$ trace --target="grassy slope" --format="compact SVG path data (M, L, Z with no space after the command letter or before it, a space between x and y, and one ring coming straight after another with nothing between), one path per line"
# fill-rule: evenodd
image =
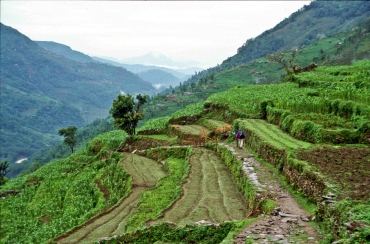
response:
M286 150L291 149L308 148L313 146L312 144L303 141L297 140L290 136L286 133L281 130L278 126L270 124L263 120L255 120L250 119L246 120L241 120L240 125L251 130L260 136L260 140L264 140L280 149Z
M280 64L270 62L265 58L259 58L237 66L233 66L228 69L214 74L214 79L207 82L207 84L201 85L197 82L196 88L192 89L188 86L187 91L194 94L186 96L180 92L179 87L174 88L177 95L175 101L168 101L166 96L157 96L145 106L146 120L164 116L168 116L185 107L190 104L204 101L212 94L225 91L236 86L245 86L259 84L281 83L281 80L286 76L286 72ZM299 48L295 59L299 66L303 67L308 66L312 61L321 66L325 65L350 64L355 60L368 59L370 50L370 34L359 35L358 38L355 30L349 32L336 34L337 35L320 39L313 43ZM167 108L156 108L156 104L164 104ZM288 50L285 55L290 56L290 52ZM340 42L342 45L335 45ZM179 104L179 100L184 101Z
M2 226L0 234L1 243L15 242L24 243L42 243L80 225L93 216L111 207L120 199L128 194L131 186L131 178L119 163L121 155L113 151L126 139L127 135L124 131L112 131L98 136L87 144L86 148L75 153L66 159L54 161L40 168L36 171L10 181L1 188L1 192L8 190L19 190L19 195L9 196L0 201Z

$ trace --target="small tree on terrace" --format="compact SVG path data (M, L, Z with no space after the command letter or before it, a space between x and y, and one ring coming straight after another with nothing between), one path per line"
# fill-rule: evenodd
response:
M119 95L117 96L117 100L113 100L113 106L109 111L114 119L114 126L125 131L131 136L135 134L135 130L137 126L139 120L141 120L144 118L144 114L140 107L148 101L148 96L139 94L136 96L137 102L135 105L134 98L129 94L125 95L127 96Z
M69 127L61 129L58 132L60 136L64 136L64 143L69 146L73 154L74 150L75 145L76 147L77 141L75 134L77 130L77 127L73 126L69 126Z

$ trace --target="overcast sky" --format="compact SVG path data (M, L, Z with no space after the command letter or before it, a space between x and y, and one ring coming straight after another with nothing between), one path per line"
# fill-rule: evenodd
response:
M5 1L1 0L1 22L16 29L33 40L58 42L69 46L73 49L92 56L109 57L120 59L142 55L149 52L161 53L177 61L196 61L203 65L203 68L214 66L236 53L238 48L248 39L257 36L266 30L270 29L302 7L309 4L309 1L186 1L51 1Z

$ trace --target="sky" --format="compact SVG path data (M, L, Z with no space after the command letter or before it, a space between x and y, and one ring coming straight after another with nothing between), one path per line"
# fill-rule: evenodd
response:
M157 54L161 53L176 61L196 61L201 68L213 67L228 58L236 54L237 50L247 39L255 37L270 29L305 5L309 5L309 1L7 1L1 0L1 23L16 29L23 34L36 41L52 41L60 43L91 56L110 57L119 60L143 55L149 52Z

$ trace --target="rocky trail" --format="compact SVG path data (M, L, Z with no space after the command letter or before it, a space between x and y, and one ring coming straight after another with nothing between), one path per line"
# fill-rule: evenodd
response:
M267 195L275 200L277 205L271 216L262 216L259 220L248 226L240 233L235 237L234 241L239 244L244 243L248 240L252 243L318 243L320 239L320 233L314 229L312 225L309 223L312 219L309 213L299 206L294 197L281 185L279 177L275 174L267 167L255 159L253 155L245 148L240 149L230 144L219 144L225 146L238 158L243 162L243 171L257 188L258 196L262 197Z

